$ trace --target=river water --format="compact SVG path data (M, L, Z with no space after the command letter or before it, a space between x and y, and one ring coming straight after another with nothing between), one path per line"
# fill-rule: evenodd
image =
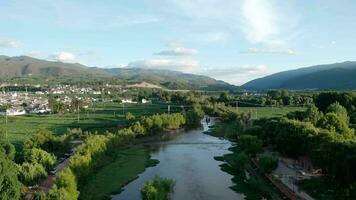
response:
M221 200L244 199L242 194L239 194L228 188L233 185L231 181L232 176L222 171L219 166L221 162L214 160L214 157L223 155L229 152L228 149L231 145L229 141L210 136L202 133L208 129L208 125L202 119L202 127L198 129L187 131L184 133L176 135L174 138L164 142L149 144L156 150L151 153L152 158L161 161L158 165L154 167L148 168L136 179L124 187L124 191L119 194L113 196L112 200L140 200L140 190L146 181L150 180L157 175L175 180L176 184L174 188L173 200Z

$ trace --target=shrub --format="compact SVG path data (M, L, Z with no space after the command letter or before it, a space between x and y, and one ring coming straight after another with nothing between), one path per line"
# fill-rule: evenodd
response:
M167 200L171 199L171 194L173 193L174 187L175 184L173 180L159 177L160 176L155 176L153 180L151 181L146 182L144 186L141 190L141 194L142 200Z

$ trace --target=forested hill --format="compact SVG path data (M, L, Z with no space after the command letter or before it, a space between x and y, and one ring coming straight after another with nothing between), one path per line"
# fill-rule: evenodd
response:
M261 78L253 80L241 86L246 89L255 90L282 89L293 89L297 90L312 89L320 90L329 89L341 90L348 89L356 89L356 62L347 61L347 62L324 65L321 65L297 69L295 70L286 71L274 74Z
M167 70L160 70L136 68L109 68L90 67L77 63L69 63L55 62L24 56L14 57L0 56L0 79L9 79L13 78L20 79L36 79L44 77L44 78L54 80L60 80L65 78L66 83L71 79L76 79L84 77L86 81L90 80L95 81L107 79L111 81L116 80L121 83L133 83L146 82L158 85L164 88L170 89L189 90L236 90L238 87L209 77Z

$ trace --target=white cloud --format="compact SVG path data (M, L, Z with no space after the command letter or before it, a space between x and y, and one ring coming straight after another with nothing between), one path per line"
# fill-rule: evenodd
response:
M15 40L0 40L0 47L7 48L19 48L21 45L19 41Z
M120 68L124 68L128 66L127 64L116 64L114 65L113 66L113 67Z
M297 52L293 50L289 49L279 49L281 50L275 49L261 49L253 48L249 48L249 49L242 51L241 52L241 53L250 54L273 54L290 55L297 55Z
M300 17L294 9L292 3L288 1L268 0L193 0L167 0L166 7L169 11L185 18L190 21L184 25L191 27L188 32L202 33L200 31L213 30L219 30L222 34L212 35L211 39L214 39L218 41L227 39L227 36L232 35L238 38L241 33L250 44L258 44L278 46L288 46L288 42L300 33L295 29Z
M171 50L166 50L155 53L154 54L154 55L167 56L192 56L198 54L199 51L195 49L191 49L182 47L177 47Z
M76 56L73 54L69 52L58 52L60 53L53 54L49 56L49 59L62 62L67 63L71 63L76 62Z
M266 65L244 65L240 67L230 68L205 68L204 70L200 72L200 74L207 75L213 77L217 79L223 80L233 84L240 85L250 80L264 76L270 73L270 71Z
M244 0L242 6L242 10L243 22L244 26L243 29L245 33L248 40L252 43L258 43L265 42L269 40L274 36L280 34L280 28L278 22L279 18L276 13L277 13L270 1L262 0Z
M141 60L129 63L127 67L135 68L139 68L158 69L172 70L186 72L191 72L195 70L195 68L199 66L199 64L197 61L190 59L175 60L167 59L147 59L145 60Z

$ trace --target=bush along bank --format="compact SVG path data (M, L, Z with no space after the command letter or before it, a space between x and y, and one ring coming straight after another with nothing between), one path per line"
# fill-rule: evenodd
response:
M46 194L42 193L38 194L36 198L41 200L54 199L76 200L79 196L78 186L85 181L85 179L89 174L94 172L96 168L100 165L100 160L106 155L119 150L126 146L133 144L136 138L141 137L151 136L162 133L166 129L175 129L193 126L200 122L200 119L204 116L200 106L195 106L184 114L179 113L155 115L149 117L145 117L138 121L132 122L129 127L122 129L115 133L108 133L104 135L90 135L85 140L76 150L73 156L70 158L68 166L65 170L57 174L53 188Z

